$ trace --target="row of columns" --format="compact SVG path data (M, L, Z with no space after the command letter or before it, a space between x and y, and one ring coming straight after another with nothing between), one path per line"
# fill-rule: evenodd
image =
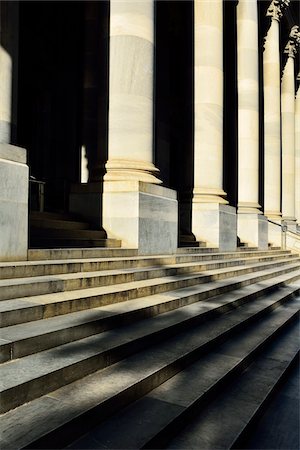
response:
M257 0L239 0L237 8L238 138L238 196L237 221L235 215L235 209L229 206L223 186L223 0L194 0L195 37L194 48L194 78L195 82L194 183L192 214L192 230L198 240L203 240L226 250L236 246L236 233L241 240L262 248L267 246L269 242L280 244L280 224L282 219L296 226L296 214L299 221L299 123L295 123L295 117L299 117L299 92L295 107L294 80L294 59L299 40L299 30L297 26L292 27L289 41L285 50L288 56L280 86L280 55L279 22L290 0L272 0L266 15L272 19L265 40L263 60L264 92L264 118L260 117L259 104L259 66L258 13ZM104 181L135 179L160 185L159 174L153 159L153 55L154 9L153 0L121 2L117 0L111 0L110 27L110 61L109 154ZM259 202L259 120L264 120L264 213Z

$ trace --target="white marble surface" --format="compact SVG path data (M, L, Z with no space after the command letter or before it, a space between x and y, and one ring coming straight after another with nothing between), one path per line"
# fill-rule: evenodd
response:
M26 163L27 155L26 149L9 144L5 143L0 143L0 159L3 159L16 162L22 163Z
M261 250L266 250L268 247L268 223L267 219L264 215L260 214L250 213L238 213L237 217L238 229L238 235L241 241L250 244L250 246L254 246Z
M122 245L128 247L138 249L139 254L170 254L175 253L178 245L178 206L176 196L176 192L156 185L138 182L113 182L106 181L104 184L103 207L103 225L109 237L117 238L122 240Z
M28 167L24 164L0 158L0 261L13 260L26 260L28 247L28 184L29 174Z
M282 241L282 234L281 225L281 218L278 220L276 220L270 219L279 225L276 225L270 222L268 222L268 242L275 246L279 246L281 247L283 242Z
M11 108L12 77L12 61L10 56L4 48L0 44L0 143L8 142L10 137Z
M247 204L248 208L252 203L254 211L257 211L259 182L259 81L258 58L258 33L257 0L239 0L237 7L237 45L238 53L237 57L238 67L238 203L239 207Z
M213 196L213 201L223 203L228 203L221 198L226 195L223 190L223 4L222 0L213 0L206 2L199 0L195 0L194 5L195 38L194 45L195 67L194 71L195 83L195 117L194 156L194 197L198 196L202 197Z
M300 225L300 89L298 86L295 103L295 213L298 225ZM300 79L300 73L299 76Z
M235 208L230 206L216 203L193 203L192 220L192 231L197 240L206 242L208 246L218 247L220 251L235 251L237 243L237 235L236 212Z
M162 183L157 177L158 172L153 163L153 94L154 86L153 82L154 74L154 0L130 1L110 0L110 50L109 73L109 116L108 135L109 157L106 167L107 172L104 179L108 181L132 179L155 183Z
M295 220L295 116L294 77L294 58L289 56L285 66L282 78L281 100L282 114L282 217L286 220Z
M266 216L275 216L280 217L281 213L281 145L280 86L280 61L279 38L279 22L272 19L270 28L267 34L264 48L263 59L264 91L264 129L265 151L264 174L264 211Z

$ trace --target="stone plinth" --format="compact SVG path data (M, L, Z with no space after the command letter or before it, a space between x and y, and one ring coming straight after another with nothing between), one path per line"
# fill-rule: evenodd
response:
M103 226L106 231L109 238L113 237L122 240L122 245L128 247L138 249L139 254L171 254L175 252L177 248L178 238L178 211L177 192L157 185L136 181L104 181L103 206Z
M235 251L237 243L237 234L236 215L235 208L228 205L217 203L211 203L193 202L192 227L193 232L197 240L206 242L208 246L218 247L220 251Z
M28 194L29 172L26 163L26 150L12 145L0 143L0 261L17 260L26 260L28 247Z
M238 235L241 241L251 245L252 246L257 247L262 250L268 249L268 223L267 219L264 215L260 214L252 213L238 213Z

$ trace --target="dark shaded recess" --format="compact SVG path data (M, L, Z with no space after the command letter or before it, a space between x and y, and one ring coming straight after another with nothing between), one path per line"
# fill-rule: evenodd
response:
M237 82L237 41L236 18L236 1L224 1L223 6L223 17L224 31L223 48L224 70L224 109L223 132L223 143L224 147L223 158L223 171L224 189L227 194L227 199L232 206L236 206L238 199L238 157L238 138L237 131L238 109Z
M109 1L104 0L100 2L90 1L84 2L84 15L85 19L84 32L84 53L83 100L82 121L83 125L82 142L86 149L86 154L88 161L89 182L95 182L103 179L104 167L108 157L108 101L109 79Z
M258 55L259 61L259 203L264 211L264 88L263 65L263 61L264 43L267 30L266 10L266 5L263 4L263 2L258 2L258 43L259 51Z
M155 62L156 72L155 95L155 115L156 119L155 130L155 162L161 173L161 178L167 187L177 190L179 201L179 228L182 234L189 234L191 229L191 203L193 187L194 157L194 104L194 91L193 87L194 73L193 65L194 58L193 1L158 1L156 5L156 45Z
M83 48L82 41L83 19L83 2L31 2L21 1L19 15L19 88L17 144L28 149L28 161L31 175L40 180L46 181L45 206L46 210L66 210L68 203L68 192L70 183L78 181L80 174L81 107L82 63Z

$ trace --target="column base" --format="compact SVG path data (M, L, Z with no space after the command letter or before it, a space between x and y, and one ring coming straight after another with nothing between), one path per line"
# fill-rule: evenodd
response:
M103 226L106 231L109 238L115 238L123 240L121 245L132 248L137 248L139 254L144 255L167 254L172 254L176 252L178 244L178 208L177 195L176 191L148 183L137 181L104 181L103 192Z
M236 211L234 207L218 203L203 203L193 202L192 209L192 231L197 240L206 242L210 246L218 248L221 251L235 251L237 244L237 238Z
M105 165L106 173L104 176L104 181L139 181L147 183L157 184L161 184L162 182L158 177L159 171L153 164L145 161L140 161L121 159L109 159Z
M7 144L0 144L0 190L1 194L0 203L1 216L0 225L0 261L27 260L28 242L28 200L29 178L29 170L26 164L26 150L18 147Z
M256 247L261 250L268 250L268 224L267 219L264 215L255 213L244 213L238 212L237 224L238 230L238 235L241 241Z

